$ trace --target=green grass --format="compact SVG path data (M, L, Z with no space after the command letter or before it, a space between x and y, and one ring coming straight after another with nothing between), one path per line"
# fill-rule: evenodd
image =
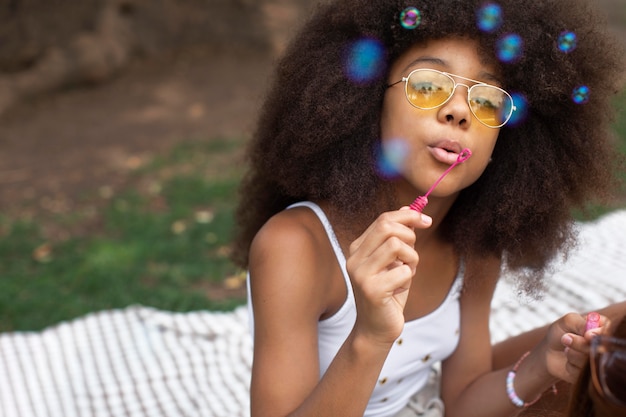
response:
M241 165L237 160L242 140L216 140L203 144L184 144L177 147L168 155L159 157L134 173L132 186L102 203L97 229L86 236L73 236L66 240L52 241L46 237L41 224L33 221L0 219L0 331L21 330L34 330L97 310L140 304L173 311L187 311L199 309L227 310L244 303L241 274L228 259L237 186L241 175ZM54 220L80 229L80 216L69 214Z

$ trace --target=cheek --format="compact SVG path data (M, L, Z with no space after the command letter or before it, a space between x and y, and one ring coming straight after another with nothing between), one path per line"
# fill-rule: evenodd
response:
M389 92L385 96L381 113L381 139L388 139L396 137L400 123L399 122L400 116L397 101Z
M491 157L498 137L498 131L491 130L485 134L481 136L474 146L471 148L473 153L470 159L471 163L471 167L468 174L471 183L475 182L483 173L491 161Z
M474 147L472 150L476 157L479 157L475 159L483 159L488 162L492 154L499 136L499 129L491 129L484 126L484 131L477 135L477 140L474 141Z
M416 124L419 124L419 119L416 115L414 109L407 103L403 91L388 91L384 99L381 114L381 139L396 139L400 138L409 139L414 131Z

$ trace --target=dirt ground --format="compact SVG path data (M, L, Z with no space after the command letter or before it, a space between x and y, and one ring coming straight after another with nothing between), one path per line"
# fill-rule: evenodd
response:
M159 153L182 141L203 140L215 137L240 137L250 133L270 71L272 58L249 51L189 50L136 62L114 80L102 85L65 91L22 103L0 116L0 206L3 213L33 216L39 211L58 213L71 211L81 198L105 187L109 189L123 186L129 172Z
M106 84L64 91L19 104L0 116L0 212L7 214L35 217L42 213L58 213L71 212L85 195L96 194L102 187L115 188L123 187L128 178L128 173L152 157L183 141L203 140L214 137L239 137L250 134L272 67L272 57L247 50L203 50L199 49L136 61L120 75ZM602 0L598 4L623 17L626 9L626 0Z

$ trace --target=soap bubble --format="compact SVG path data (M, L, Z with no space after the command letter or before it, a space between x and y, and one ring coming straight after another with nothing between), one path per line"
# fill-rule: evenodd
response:
M379 148L376 153L377 161L376 159L377 169L380 176L387 179L397 178L401 173L408 153L409 147L405 140L399 139L382 140Z
M480 30L490 33L495 31L501 27L503 21L502 14L502 9L498 4L494 3L488 3L481 7L477 12L477 25Z
M376 40L366 38L357 41L351 45L348 51L345 64L346 75L352 80L358 83L364 83L370 81L383 74L385 63L384 57L385 53L382 44Z
M401 12L400 17L400 22L402 26L406 29L414 29L420 25L422 17L420 12L417 8L413 7L408 7Z
M563 31L559 36L557 43L559 48L562 52L569 53L575 49L577 45L577 37L575 33L568 31Z
M523 52L523 40L519 35L515 34L508 34L498 39L496 46L496 52L499 59L503 62L507 63L511 63L516 61L522 56Z
M514 126L518 125L522 123L526 120L528 113L528 102L526 97L521 93L517 92L513 92L511 95L515 108L508 123L507 122L507 126Z
M590 90L588 86L583 85L575 88L574 89L572 93L572 100L577 104L584 104L588 102L590 98Z

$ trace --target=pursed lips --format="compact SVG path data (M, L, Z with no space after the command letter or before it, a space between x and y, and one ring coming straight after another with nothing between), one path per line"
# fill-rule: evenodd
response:
M428 148L433 157L438 161L445 164L450 165L454 163L460 154L462 152L463 148L459 142L451 140L441 140L431 145L428 146Z

